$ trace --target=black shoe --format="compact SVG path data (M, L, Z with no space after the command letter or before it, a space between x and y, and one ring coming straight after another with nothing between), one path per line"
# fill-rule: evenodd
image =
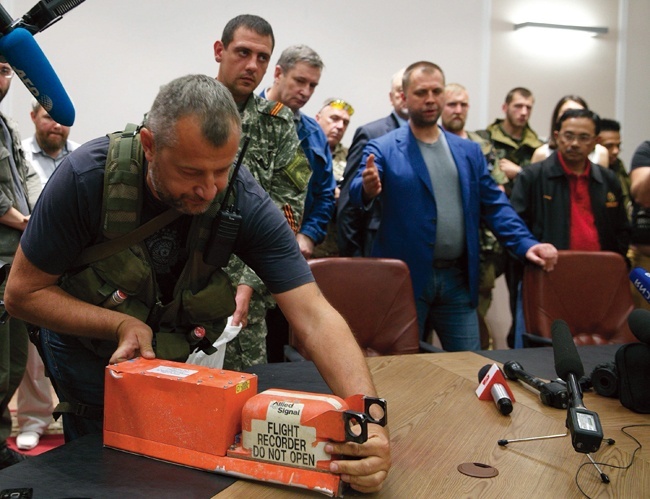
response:
M15 451L7 446L5 442L4 444L0 444L0 470L4 469L10 466L18 463L22 461L26 460L26 456L20 453Z

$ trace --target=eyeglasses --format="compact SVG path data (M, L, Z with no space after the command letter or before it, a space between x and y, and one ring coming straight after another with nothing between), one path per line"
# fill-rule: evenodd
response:
M329 106L333 107L333 108L346 111L351 117L354 113L354 108L350 104L345 101L341 99L334 99L326 103L324 107Z
M11 79L14 75L14 72L11 67L3 66L5 67L0 67L0 76L1 76L7 79Z
M562 139L563 140L568 143L572 143L577 140L580 143L587 143L592 140L593 140L594 136L587 134L583 134L577 135L573 133L569 132L563 132L559 134Z

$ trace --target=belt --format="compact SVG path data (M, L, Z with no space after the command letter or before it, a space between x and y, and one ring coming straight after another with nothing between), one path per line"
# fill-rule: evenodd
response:
M434 269L439 269L460 268L463 260L462 258L458 258L454 259L434 259L433 265Z

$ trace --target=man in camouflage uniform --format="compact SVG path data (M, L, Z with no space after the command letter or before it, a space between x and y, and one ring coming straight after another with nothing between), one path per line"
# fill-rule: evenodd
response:
M319 84L324 64L320 56L312 49L305 45L293 45L284 49L275 67L273 84L260 93L261 97L284 104L293 112L296 129L303 151L309 163L312 173L307 190L302 221L297 239L302 255L307 259L311 259L315 250L326 238L328 225L334 212L335 200L335 182L332 170L332 160L330 148L326 137L316 120L300 111L308 102Z
M341 142L349 124L354 111L353 107L343 99L335 98L329 98L324 102L322 107L315 117L326 136L332 156L334 178L336 182L335 199L338 203L341 184L345 170L348 150ZM327 235L324 242L316 248L313 256L317 258L339 256L337 240L336 209L334 215L328 226Z
M485 157L492 177L502 190L508 179L504 172L498 167L495 150L491 142L475 132L465 130L465 126L469 107L469 99L467 91L463 86L455 83L451 83L445 86L445 105L441 114L441 122L444 129L450 132L479 144ZM502 274L504 269L504 254L503 249L492 232L487 227L484 222L480 224L480 257L479 298L477 308L482 349L489 348L490 332L485 317L490 306L496 278Z
M506 194L510 196L514 180L521 170L530 164L534 151L543 144L536 133L530 127L528 123L531 116L534 103L534 97L531 91L522 87L516 87L508 92L502 108L505 115L503 120L497 119L484 130L477 132L483 137L491 141L495 149L499 169L507 175L508 182L504 185ZM523 272L523 267L519 262L505 255L505 268L506 278L509 294L510 307L513 319L508 341L511 347L514 343L514 335L517 295L517 291Z
M242 138L247 136L251 138L246 154L244 163L283 213L292 229L297 233L302 215L306 190L311 173L308 163L302 151L295 129L292 112L280 103L267 101L253 93L263 78L269 63L275 42L271 26L262 18L252 15L240 15L228 22L220 39L214 43L215 60L220 64L217 79L229 89L240 111L242 119ZM233 316L233 324L242 324L244 328L235 339L228 343L223 367L229 369L240 370L248 366L266 362L266 310L276 305L259 277L238 258L232 257L226 270L236 288L236 310Z
M528 89L521 87L517 87L508 92L502 108L505 115L504 119L497 119L484 130L477 132L483 137L491 141L495 149L499 169L504 172L509 182L505 184L506 192L509 196L513 181L522 168L530 164L533 153L542 143L537 134L528 125L534 103L534 97Z

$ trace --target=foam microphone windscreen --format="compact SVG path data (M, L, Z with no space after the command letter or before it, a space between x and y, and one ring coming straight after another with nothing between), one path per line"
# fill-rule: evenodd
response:
M492 367L489 364L484 366L479 370L478 377L478 382L481 383L481 382L490 369Z
M638 340L646 344L650 344L650 311L642 309L635 309L628 315L628 324L631 331Z
M55 121L63 125L70 126L74 124L75 112L73 105L54 70L30 32L23 28L16 28L0 38L0 53L12 67L18 76L32 94Z
M557 320L552 323L551 329L552 343L554 355L555 369L558 376L567 382L569 373L573 373L578 379L584 375L584 369L568 325L564 320Z

